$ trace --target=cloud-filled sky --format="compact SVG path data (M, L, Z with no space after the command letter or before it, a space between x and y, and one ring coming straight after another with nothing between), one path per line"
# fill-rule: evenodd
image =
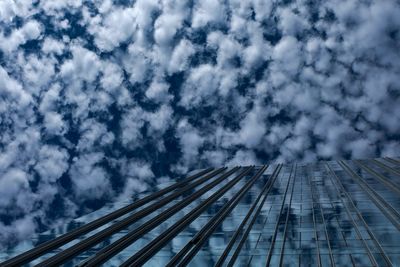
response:
M400 2L393 0L330 0L267 1L261 0L197 0L191 1L169 0L104 1L62 0L23 1L1 0L0 8L0 248L27 237L32 234L100 207L106 202L129 197L152 187L160 179L178 176L190 170L207 166L258 164L269 162L315 161L325 159L400 156Z

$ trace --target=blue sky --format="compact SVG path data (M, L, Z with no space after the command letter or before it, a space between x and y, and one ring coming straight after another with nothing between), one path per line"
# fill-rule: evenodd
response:
M24 1L2 0L0 4L0 237L3 246L100 207L106 202L126 198L153 187L159 179L171 179L193 169L209 166L257 164L268 162L316 161L324 159L361 158L399 155L400 141L400 3L393 0L304 1L223 0L182 1L174 0L100 1L65 0L53 1Z

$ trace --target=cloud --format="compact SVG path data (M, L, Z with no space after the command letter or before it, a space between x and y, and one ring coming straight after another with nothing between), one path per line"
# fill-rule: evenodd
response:
M145 81L150 70L149 67L151 64L151 57L142 51L144 49L139 46L139 44L134 43L129 46L128 51L129 51L128 55L124 55L122 62L124 69L129 75L129 81L134 84L135 83L141 83Z
M56 62L54 59L45 57L41 58L32 55L27 58L27 60L21 60L21 64L23 65L23 81L26 89L34 95L37 96L42 88L47 88L48 86L54 78L55 74L55 66Z
M73 45L70 50L72 54L72 59L64 62L60 69L60 73L64 80L68 81L68 80L80 81L93 82L99 73L101 64L97 55L93 52L78 45Z
M279 25L281 29L284 34L289 35L295 36L301 34L302 34L305 29L309 28L308 25L307 21L296 14L291 10L286 8L281 11Z
M139 146L141 142L143 137L141 131L141 129L144 125L143 115L144 113L141 109L137 108L133 108L123 115L121 123L121 127L122 131L121 136L121 141L123 145L132 149Z
M227 17L226 10L224 5L221 0L216 1L208 0L203 1L199 1L195 3L194 9L194 13L192 19L192 27L195 28L203 27L209 24L220 24L224 23Z
M15 103L15 105L11 105L15 108L22 108L27 106L32 100L31 95L23 89L20 83L8 75L7 71L0 66L0 87L3 89L1 94L5 97L2 98L2 102L11 104ZM2 106L6 108L6 105ZM3 112L7 112L4 109Z
M63 52L65 48L65 44L64 43L54 39L50 37L46 37L42 45L42 51L47 54L53 53L59 55L61 55Z
M73 163L69 172L73 183L73 188L76 198L77 202L82 202L85 200L93 200L102 198L112 193L110 187L109 176L105 170L98 164L105 156L101 153L89 153L87 154L83 154L78 158L73 158Z
M107 64L103 64L102 74L101 83L102 87L108 92L112 93L116 91L121 85L123 81L123 74L122 70L117 64L109 62L105 63Z
M43 182L50 182L48 183L54 182L67 170L68 166L68 154L65 149L61 149L57 147L45 145L40 148L39 155L35 169L39 174Z
M164 103L168 101L168 100L172 98L172 96L168 93L169 85L163 81L153 80L153 81L147 89L145 93L146 97L156 102Z
M81 123L79 131L81 132L80 139L76 147L78 151L93 151L95 147L105 147L111 145L115 138L113 133L108 132L106 126L100 123L93 119L89 119Z
M128 40L133 34L135 30L135 23L134 10L131 8L124 9L120 8L116 8L111 10L101 18L99 17L92 19L90 19L89 30L95 37L95 43L98 48L105 51L110 51L124 42Z
M301 48L301 44L297 40L297 39L291 36L284 36L274 48L273 54L274 64L276 64L275 69L276 67L278 71L286 73L293 77L298 73L302 63Z
M166 105L162 105L156 112L152 113L148 113L146 117L149 123L149 128L150 134L157 134L155 133L163 134L173 122L172 120L173 116L173 111L171 107Z
M16 3L11 0L5 0L7 1L2 1L0 4L0 17L2 21L11 21L14 16L15 16L16 12Z
M185 118L178 123L177 128L177 137L179 138L179 142L181 146L182 152L182 156L181 161L177 168L180 172L188 172L188 167L192 165L197 159L199 155L199 150L204 143L205 139L199 134L198 130L191 125Z
M263 120L263 113L260 107L256 106L252 110L248 112L246 116L241 122L241 128L239 134L240 139L239 143L244 145L248 148L256 148L264 137L266 133L266 126Z
M21 170L17 169L11 169L3 174L0 183L1 187L0 196L0 204L3 208L9 206L14 201L18 203L19 202L19 193L23 192L29 187L28 174Z
M190 41L184 39L179 42L179 43L174 49L172 54L170 63L169 64L169 73L173 73L183 71L187 69L189 62L189 58L195 53L195 49L193 45Z
M27 41L36 39L40 37L42 30L42 26L37 20L31 20L27 22L20 28L14 29L8 37L4 36L2 31L0 34L0 47L4 53L11 53L17 49L21 45L25 44Z
M253 151L249 150L239 150L234 154L233 158L226 163L227 166L243 166L256 165L261 163L258 161L256 156Z
M142 192L149 189L148 185L154 177L154 173L152 172L150 164L144 163L146 162L124 159L121 163L120 169L122 174L126 179L123 191L118 198L123 201L125 201L135 196L133 195L138 192Z
M190 73L185 85L181 93L181 104L186 107L193 106L191 105L197 106L201 104L208 105L213 104L212 96L215 94L218 88L219 80L217 74L212 66L208 64L204 64L196 68L193 68Z

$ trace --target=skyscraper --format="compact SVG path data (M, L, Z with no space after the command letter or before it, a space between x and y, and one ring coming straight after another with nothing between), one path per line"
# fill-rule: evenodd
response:
M162 184L158 191L148 192L131 203L115 203L72 222L64 228L46 232L32 241L6 252L1 256L4 261L0 266L19 266L24 264L41 266L76 265L83 266L116 265L129 266L177 266L191 265L197 266L400 266L400 160L392 158L319 162L310 164L282 164L198 170L169 184Z

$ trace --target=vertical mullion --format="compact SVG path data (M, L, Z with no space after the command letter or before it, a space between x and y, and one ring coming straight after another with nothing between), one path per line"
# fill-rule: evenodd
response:
M243 197L250 189L258 179L263 174L267 167L263 165L260 170L250 179L242 189L237 192L235 196L221 208L217 214L192 238L182 250L177 254L173 258L166 266L176 266L179 262L179 266L187 265L196 254L201 248L201 247L214 231L216 228L237 205ZM261 197L265 190L262 190L253 205L249 212L251 214L254 209L261 198Z
M387 157L383 158L383 159L393 163L394 164L399 165L400 163L400 161L396 159L388 157Z
M347 248L349 248L348 243L344 234L343 235L343 231L338 231L340 232L345 244ZM349 256L352 262L352 265L356 267L354 258L350 252L349 255ZM335 218L338 225L338 227L340 227L340 223L337 216L335 214ZM331 205L332 209L334 209L333 203L329 204ZM341 199L342 204L345 205L343 201ZM346 211L346 213L348 217L350 216ZM332 184L333 182L331 178ZM349 218L350 220L353 218ZM354 228L354 225L352 222L353 226ZM346 206L345 208L347 208ZM336 187L335 188L336 190Z
M350 168L347 164L342 161L339 161L339 163L344 170L348 173L353 180L357 182L364 191L370 198L375 204L385 215L399 231L400 229L400 214L386 201L365 181Z
M361 168L369 173L388 188L390 190L391 190L399 195L400 195L400 189L397 185L392 182L387 178L381 175L375 171L370 168L359 161L358 160L354 160L355 163Z
M396 175L400 177L400 171L396 170L393 168L377 160L374 159L370 162L372 162L376 165L383 169Z
M232 257L228 263L228 266L232 266L236 259L239 253L241 248L245 241L258 215L261 210L268 195L273 185L277 178L282 167L282 165L278 165L274 172L271 176L271 180L270 184L266 185L263 189L267 190L263 198L247 228L240 241ZM216 266L221 266L224 262L234 244L235 244L237 238L242 231L245 225L249 219L252 213L248 213L238 228L235 232L220 258L216 264Z
M303 209L305 205L304 206L303 199L303 195L304 187L303 189L304 179L304 174L303 172L301 176L300 174L301 180L301 189L300 204L301 202L300 211L300 228L301 230L303 226L302 223ZM301 249L302 245L301 247L302 240L301 242L301 233L300 231L299 238L299 248ZM299 262L298 266L300 267L301 265L301 254L299 254Z
M282 202L281 207L277 220L275 227L274 233L269 250L268 252L266 266L269 266L272 256L273 251L275 244L278 229L280 220L285 202L287 193L292 177L293 165L291 169L291 170L286 187L284 195Z
M271 186L272 187L273 183L275 179L275 174L278 170L281 167L278 165L275 169L273 173L270 177L266 183L265 187L264 187L259 196L253 204L251 208L241 223L238 227L234 234L231 238L227 246L221 255L217 262L215 266L221 266L224 262L229 253L237 238L237 237L242 230L245 224L248 220L255 208L260 198L264 192L264 190L268 190L267 195Z
M390 260L383 249L373 233L364 219L362 215L355 205L351 197L344 187L339 178L336 174L331 168L327 162L326 164L326 168L332 175L329 176L333 182L332 178L333 176L338 183L341 190L345 195L351 206L356 213L359 220L363 223L364 227L367 231L373 241L380 251L388 265L389 266L393 266ZM345 202L341 199L341 200L352 223L355 228L357 234L363 242L366 249L371 262L374 266L378 266L378 265L369 248L369 247L359 231L358 227ZM339 195L341 195L339 188L335 188L338 190Z
M283 262L283 256L285 245L286 238L287 228L288 221L291 209L291 207L293 195L295 184L296 175L297 169L297 164L295 164L294 169L294 173L292 187L290 199L287 212L285 223L283 236L283 240L280 253L279 266L282 266Z
M268 217L272 209L272 204L268 211L267 215L263 223L262 224L262 228L260 229L264 229L266 224L268 220ZM256 242L255 248L256 250L258 246L261 239L262 234L261 232ZM250 255L250 256L247 266L250 266L253 256L254 255ZM217 267L216 265L215 267Z
M331 264L333 266L335 266L335 262L334 261L332 252L331 248L330 241L325 221L324 216L323 208L321 207L321 203L319 203L319 208L321 215L323 225L328 247ZM320 194L316 195L313 186L313 181L310 180L311 184L310 183L311 189L312 199L315 195L317 198L318 199L320 199ZM314 178L315 178L314 174L313 177Z
M319 240L317 227L315 219L314 198L313 194L312 193L311 198L312 213L313 221L314 233L316 242L317 258L317 263L319 267L321 267L321 261L319 245ZM310 189L311 191L312 189L312 182L310 176L310 174L306 172L306 175L309 183Z

